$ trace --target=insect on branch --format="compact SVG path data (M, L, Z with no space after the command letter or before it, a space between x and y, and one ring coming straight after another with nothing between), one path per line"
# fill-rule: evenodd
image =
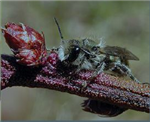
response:
M129 51L121 47L109 46L96 45L95 41L88 39L84 39L80 41L75 39L66 41L57 49L52 49L49 55L47 51L45 45L45 40L42 34L40 34L36 31L28 26L23 24L18 25L13 23L7 23L5 26L6 29L2 28L2 31L7 43L11 49L14 54L13 56L5 55L1 54L1 88L2 90L9 87L18 86L34 88L47 88L52 90L56 90L73 94L83 97L89 98L83 102L82 107L84 107L83 110L94 113L106 115L111 116L116 116L129 109L150 113L150 84L139 83L137 79L133 75L130 70L128 66L128 60L139 60L136 56ZM58 28L62 40L63 38L59 25L55 17L54 19ZM129 76L130 78L128 80L121 76ZM34 35L35 40L31 39ZM107 70L112 72L110 73L106 72ZM68 46L66 49L63 47ZM112 56L114 58L109 58Z

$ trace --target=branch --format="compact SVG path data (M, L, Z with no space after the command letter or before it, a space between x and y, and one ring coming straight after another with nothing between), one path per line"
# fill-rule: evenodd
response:
M118 106L129 109L146 112L149 113L150 111L150 84L139 84L135 82L130 80L130 81L104 73L102 73L93 78L92 77L92 71L82 71L78 73L75 74L68 71L68 73L63 73L57 69L56 65L49 60L47 62L44 66L34 67L24 66L17 63L15 57L6 55L1 55L1 89L4 89L9 87L18 86L28 87L35 88L46 88L59 91L66 92L80 96L95 99ZM51 53L48 59L52 59L53 53ZM88 86L84 87L86 83L87 85Z

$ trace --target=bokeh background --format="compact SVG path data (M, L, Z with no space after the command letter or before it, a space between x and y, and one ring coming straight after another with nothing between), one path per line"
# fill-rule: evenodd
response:
M55 16L58 20L60 25L65 39L69 39L86 37L90 37L96 40L102 37L108 45L113 45L127 48L129 50L139 57L141 61L130 61L132 71L139 80L143 82L149 82L149 2L104 2L100 1L98 2L94 2L90 1L86 2L69 2L65 1L59 2L42 1L26 2L9 2L3 1L2 4L2 27L8 22L22 23L26 24L40 32L43 31L45 35L47 48L50 49L53 47L58 47L60 43L60 39L58 31L53 19ZM56 91L44 89L29 88L21 87L15 87L11 88L7 88L1 92L2 96L2 120L149 120L149 114L146 113L129 110L120 115L116 117L110 118L105 117L105 118L100 117L94 114L82 111L81 105L80 105L85 98ZM12 54L5 41L2 36L2 53L8 54Z

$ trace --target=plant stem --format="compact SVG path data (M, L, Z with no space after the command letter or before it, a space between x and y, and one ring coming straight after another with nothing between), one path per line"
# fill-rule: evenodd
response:
M77 95L83 97L87 97L93 99L95 99L115 105L129 109L146 112L149 113L150 111L150 84L140 84L130 80L126 80L122 78L113 76L105 73L101 73L94 78L92 78L93 71L82 71L78 73L74 74L61 74L58 70L57 72L57 67L56 67L48 62L44 66L34 67L30 67L21 65L16 62L15 57L6 55L1 55L1 88L2 89L9 88L7 87L19 86L35 88L46 88L59 91L66 92Z

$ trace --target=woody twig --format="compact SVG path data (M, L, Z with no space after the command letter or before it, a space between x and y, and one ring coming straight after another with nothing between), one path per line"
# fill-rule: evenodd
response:
M15 57L6 55L1 55L1 88L2 90L7 88L9 87L18 86L34 88L44 88L66 92L77 95L82 97L86 97L99 100L129 109L146 112L149 113L150 111L150 84L140 84L130 80L126 80L118 77L112 76L108 74L102 73L98 75L93 79L91 79L92 73L94 72L90 71L82 71L76 74L77 75L69 74L60 74L56 66L47 61L47 62L44 66L36 67L30 67L21 65L16 62ZM83 83L87 83L88 82L89 83L86 88L83 89ZM54 55L55 54L51 53L48 59L51 59Z

